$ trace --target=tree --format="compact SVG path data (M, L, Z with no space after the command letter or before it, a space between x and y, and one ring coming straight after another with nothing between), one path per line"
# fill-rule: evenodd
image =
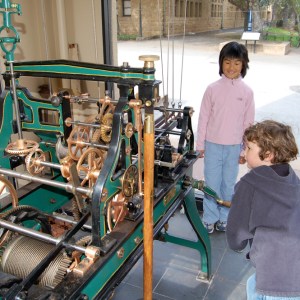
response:
M250 10L252 11L253 15L253 22L252 26L254 31L261 31L263 26L264 20L261 19L261 10L269 5L271 0L245 0L247 1L241 0L228 0L230 3L236 6L242 11L244 12L245 18L244 29L246 32L248 25L248 14Z
M260 11L268 6L273 6L273 20L275 21L289 19L289 20L293 17L295 21L295 25L297 26L298 32L300 32L300 0L245 0L247 1L241 0L227 0L232 4L236 6L240 9L245 13L245 31L247 28L247 13L250 9L255 12L254 25L255 30L260 30L263 23L260 17Z
M299 33L300 31L300 0L290 0L291 4L293 7L295 14L296 23L298 31Z

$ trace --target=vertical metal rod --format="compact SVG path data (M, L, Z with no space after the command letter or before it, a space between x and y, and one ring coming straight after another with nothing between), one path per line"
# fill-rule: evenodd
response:
M139 37L142 37L143 36L142 29L142 7L141 0L139 2Z
M18 134L19 139L23 139L23 135L22 132L20 115L18 99L17 94L15 79L14 74L13 66L13 62L11 60L9 63L11 77L11 81L13 98L14 107L15 111L15 115L17 124Z
M68 35L67 30L66 20L65 13L65 1L63 0L56 0L56 12L57 16L58 28L59 28L57 37L59 49L59 54L61 59L69 59ZM62 78L62 87L65 88L71 88L71 80Z
M112 4L110 0L102 0L101 2L102 16L102 24L103 46L103 50L104 64L112 65L113 63L113 51L112 46L113 48L112 39ZM111 98L114 98L113 91L113 83L109 81L105 81L105 90L107 90L108 91Z
M139 174L138 179L138 186L140 196L142 193L142 120L140 107L138 107L137 110L137 119L136 121L138 125L138 170Z
M152 300L153 273L153 205L154 183L154 140L155 136L154 131L154 124L153 103L151 100L147 100L145 104L145 114L144 137L144 231L143 229L144 237L144 300Z
M141 111L142 101L140 100L130 100L129 105L129 106L133 108L134 112L135 121L136 127L138 134L138 182L138 192L141 196L142 194L142 118Z

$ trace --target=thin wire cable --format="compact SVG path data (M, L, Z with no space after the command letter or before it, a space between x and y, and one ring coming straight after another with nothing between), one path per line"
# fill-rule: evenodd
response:
M175 0L173 0L172 18L172 101L171 99L172 107L176 106L175 105L174 94L174 81L175 83L174 76L175 71L174 68L175 65L174 60L174 36L175 36L174 32L175 23L174 25L175 19Z
M171 0L169 0L168 3L168 40L167 57L167 94L169 94L169 68L170 68L169 66L170 62L169 64L170 56L170 24L171 8Z
M49 60L49 51L48 36L46 28L46 23L45 6L45 0L41 0L42 18L43 26L44 40L45 44L46 60ZM53 93L51 79L49 78L48 80L50 95Z
M91 2L92 7L92 11L93 25L94 44L95 52L95 59L96 63L99 63L98 58L98 54L97 39L96 28L96 24L95 9L94 0L92 0L92 4ZM98 97L100 98L101 93L100 92L100 82L97 82L98 92Z
M99 63L98 60L98 53L97 42L96 27L95 10L94 0L92 0L92 10L93 26L93 30L94 40L95 56L95 60L98 64Z
M164 70L163 61L162 44L162 36L161 31L162 33L162 28L159 30L160 34L160 45L161 57L161 61L162 77L162 84L163 92L163 96L165 96L164 85ZM158 24L160 24L160 0L157 0L158 8Z
M183 35L182 52L182 59L181 72L180 89L180 95L178 105L179 108L181 108L182 102L182 89L183 71L183 63L184 59L185 41L186 28L187 10L187 0L185 2L185 10L184 27Z

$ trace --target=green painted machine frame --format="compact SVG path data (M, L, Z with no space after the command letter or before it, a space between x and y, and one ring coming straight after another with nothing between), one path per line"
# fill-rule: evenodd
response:
M53 249L27 277L16 281L8 288L0 285L0 294L5 299L33 299L47 295L53 299L108 299L114 289L143 254L143 198L134 194L140 207L134 218L125 219L108 232L106 215L109 203L122 187L123 175L131 165L137 166L136 156L126 152L127 148L132 147L132 140L137 140L137 131L129 138L123 130L129 121L135 124L134 110L129 106L130 92L137 85L142 103L154 99L160 82L154 79L155 69L114 67L61 60L51 61L14 63L15 78L23 76L78 79L82 80L107 81L119 84L120 97L116 102L112 125L112 137L103 166L90 194L90 200L82 212L81 217L72 228L65 232ZM186 107L178 114L172 112L173 117L166 123L163 116L155 121L156 140L176 133L179 137L179 143L175 151L182 156L180 162L173 167L160 167L156 171L154 193L154 238L195 249L200 255L199 266L201 270L199 278L209 280L211 275L211 252L209 239L200 219L192 186L186 184L186 179L192 172L193 165L197 159L198 153L193 150L193 137L191 125L191 107ZM50 161L59 164L55 150L55 146L59 137L66 141L72 128L66 126L65 119L71 117L70 102L64 98L64 92L60 96L60 101L51 99L47 100L33 97L27 89L17 85L17 98L19 102L22 132L34 132L39 139L39 147L47 153ZM80 276L70 271L54 289L38 286L34 284L45 268L62 249L70 251L72 239L80 232L85 224L92 224L88 233L92 236L90 245L99 250L99 255L84 274ZM31 178L31 182L17 190L20 205L32 206L46 216L56 213L70 202L74 195L74 191L66 190L38 182L38 179ZM6 88L2 93L0 100L0 133L1 141L0 174L14 176L19 173L10 171L25 163L19 155L10 156L4 151L16 129L13 108L13 99L10 87L11 74L9 70L3 75L6 83ZM182 204L185 208L185 213L198 238L194 241L169 235L165 229L165 225ZM49 180L63 183L67 182L58 169L50 169ZM47 123L42 117L41 111L54 111L58 119L55 124ZM170 153L171 145L165 144L162 151ZM0 227L6 225L5 221L0 221ZM160 111L168 109L156 108ZM9 206L1 209L8 210ZM83 255L82 260L87 258ZM172 130L177 127L177 131Z

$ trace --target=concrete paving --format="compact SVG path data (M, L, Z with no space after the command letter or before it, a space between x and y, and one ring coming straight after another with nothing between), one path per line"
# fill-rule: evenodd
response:
M219 44L234 40L243 43L240 39L243 30L227 30L180 37L133 41L118 41L118 61L119 65L126 61L133 67L143 67L143 62L139 61L138 56L148 54L159 55L161 59L155 64L156 70L156 79L161 80L160 92L161 96L168 94L170 101L174 100L177 105L180 99L183 106L192 106L195 112L192 120L194 131L197 127L198 115L203 94L208 84L219 78L218 69ZM299 148L300 146L300 48L291 48L287 55L274 55L258 52L254 53L249 48L249 69L244 81L253 88L256 106L256 120L273 119L286 123L292 126ZM300 173L300 163L298 159L293 165Z
M161 40L123 41L118 43L119 57L119 65L126 61L132 67L142 67L144 63L138 60L139 55L151 54L158 55L163 59L156 63L156 79L164 79L160 89L161 96L168 94L171 102L172 98L176 104L181 100L183 106L192 106L195 111L193 118L193 129L197 128L198 115L203 93L208 84L218 79L218 59L220 43L232 40L239 40L243 31L221 31L209 34L205 33L184 38L178 37L173 40L165 39ZM170 300L179 300L183 299L196 300L246 300L246 280L254 271L249 261L245 260L245 253L236 253L228 248L224 233L213 232L210 236L212 251L212 279L208 282L200 282L196 280L200 262L199 255L195 250L168 243L154 241L153 295L153 299ZM249 52L250 68L244 80L254 89L256 108L256 121L271 118L291 125L300 149L300 128L299 124L300 116L300 49L291 48L290 52L283 56ZM143 299L143 262L141 258L116 290L113 300L134 299ZM184 214L178 211L170 221L170 233L193 240L195 235ZM194 167L193 177L203 179L203 160L199 158ZM300 159L291 163L300 176ZM248 171L245 165L241 165L239 177Z

